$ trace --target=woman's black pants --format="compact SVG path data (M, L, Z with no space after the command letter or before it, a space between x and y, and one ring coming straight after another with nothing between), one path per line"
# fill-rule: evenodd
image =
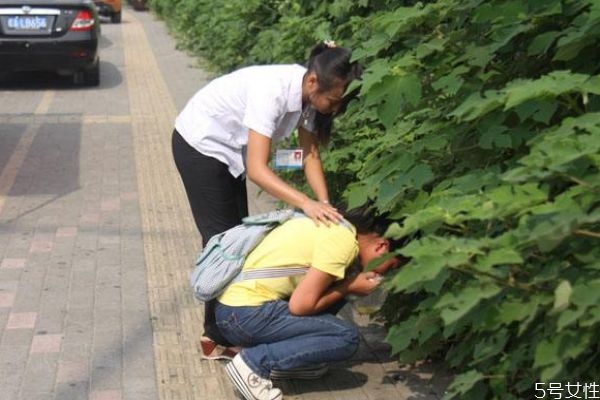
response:
M227 165L216 159L205 155L190 146L175 129L172 136L172 150L176 166L183 182L195 223L202 237L202 242L204 247L211 237L241 223L242 218L248 215L248 207L246 181L244 177L235 178L230 173ZM216 325L214 308L216 299L205 303L205 309L204 334L221 345L229 344L220 334Z

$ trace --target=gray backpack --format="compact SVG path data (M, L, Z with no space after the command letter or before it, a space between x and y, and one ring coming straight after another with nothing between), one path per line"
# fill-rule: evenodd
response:
M243 223L228 230L212 237L197 258L190 280L195 297L202 301L207 301L218 297L226 288L230 284L241 280L299 275L305 273L308 267L304 266L291 267L287 266L257 269L249 271L242 271L246 257L261 241L273 229L291 218L306 217L305 215L290 209L286 209L250 216L243 219Z

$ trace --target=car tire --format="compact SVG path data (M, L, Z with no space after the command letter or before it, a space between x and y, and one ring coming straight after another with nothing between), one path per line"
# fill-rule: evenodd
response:
M98 86L100 82L100 65L99 60L90 68L83 70L83 81L84 85L89 86Z
M110 18L112 23L121 23L122 17L122 12L120 9L118 12L112 13Z
M79 70L73 76L73 83L76 85L90 86L94 87L99 85L100 81L100 73L99 60L93 66Z

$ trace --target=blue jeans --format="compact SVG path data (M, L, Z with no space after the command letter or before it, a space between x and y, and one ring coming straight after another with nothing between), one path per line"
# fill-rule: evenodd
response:
M272 369L286 370L349 359L358 350L359 340L358 329L350 322L344 321L329 313L307 316L297 316L290 314L287 302L279 300L266 303L260 306L230 307L217 302L216 309L217 326L228 341L243 348L240 356L252 370L263 378L268 378Z

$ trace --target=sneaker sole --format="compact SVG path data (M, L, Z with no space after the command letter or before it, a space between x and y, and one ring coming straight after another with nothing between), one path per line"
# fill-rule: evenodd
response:
M322 377L327 373L329 369L326 365L322 367L301 369L287 370L272 370L270 374L270 379L275 380L294 379L307 380L311 380L318 379Z
M226 355L225 355L207 356L202 354L201 357L201 359L206 360L226 360L231 361L235 355L230 355L232 356Z

